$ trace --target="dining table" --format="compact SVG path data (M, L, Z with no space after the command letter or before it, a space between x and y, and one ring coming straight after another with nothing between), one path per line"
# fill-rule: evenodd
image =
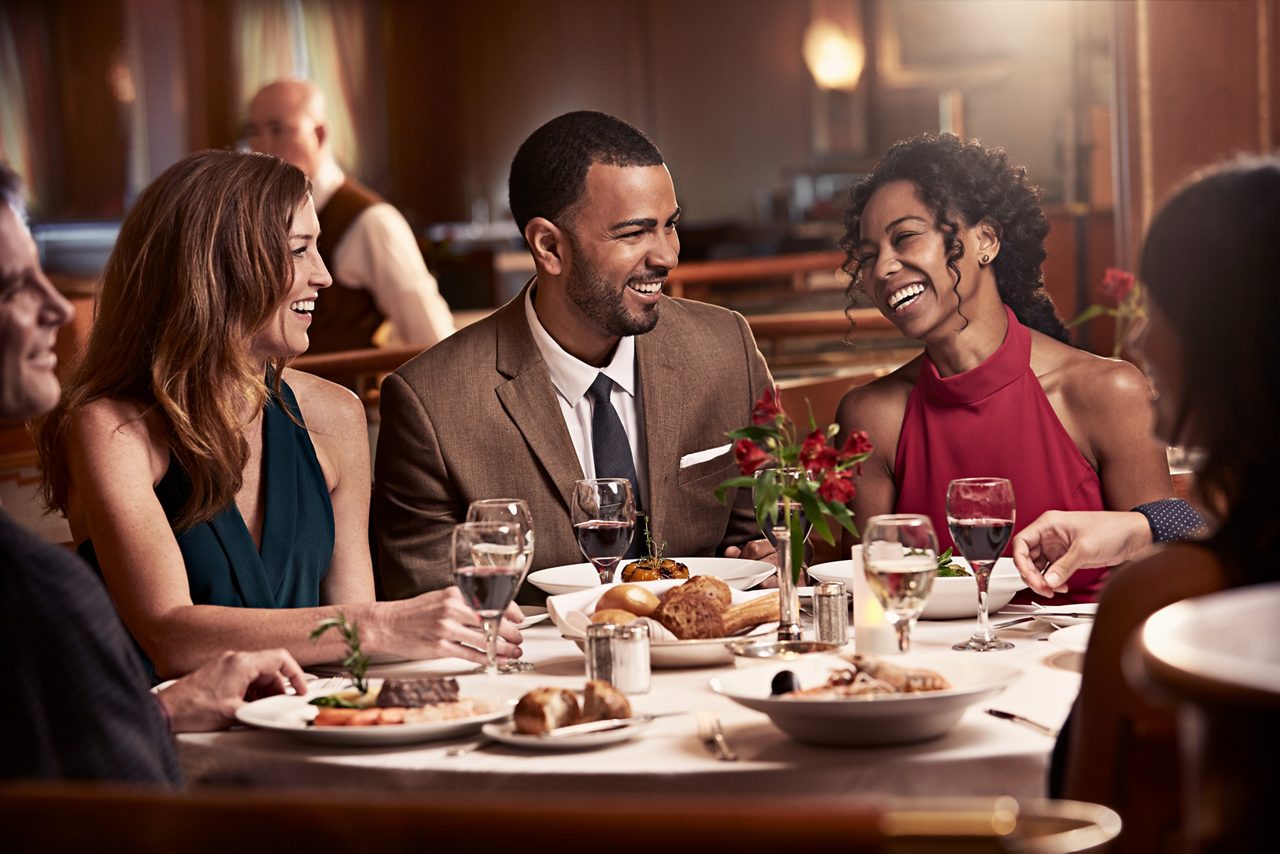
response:
M240 727L217 732L178 735L177 754L190 784L232 784L278 788L356 787L366 790L410 790L487 793L627 793L656 802L690 793L761 795L784 800L845 793L858 796L983 796L1044 797L1054 731L1063 725L1079 687L1082 653L1050 640L1055 627L1038 618L1000 631L1013 649L988 653L952 651L951 645L968 637L974 620L920 621L915 628L911 653L896 658L904 663L950 656L978 656L1016 668L1019 673L1000 693L969 706L956 726L938 739L894 746L834 747L798 743L775 727L770 718L711 690L712 678L735 673L735 665L652 670L650 691L629 696L634 714L678 712L640 727L634 738L588 750L543 752L485 740L479 733L415 744L342 746L309 742L281 732ZM494 680L514 695L541 686L582 690L585 683L584 654L549 620L524 629L523 656L535 666L532 671L495 676L460 675L463 694L475 680ZM465 673L474 666L458 659L380 663L370 668L370 677L415 677ZM697 712L717 714L737 761L720 761L698 735ZM1011 713L1040 725L988 715L989 708ZM996 623L1015 615L996 614ZM458 755L457 747L475 748Z

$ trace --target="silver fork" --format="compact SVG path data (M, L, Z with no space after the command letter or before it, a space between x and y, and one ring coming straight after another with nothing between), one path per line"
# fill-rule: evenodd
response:
M718 716L715 712L707 710L698 710L696 714L696 725L699 739L711 750L718 760L727 761L738 761L738 756L729 745L724 735Z

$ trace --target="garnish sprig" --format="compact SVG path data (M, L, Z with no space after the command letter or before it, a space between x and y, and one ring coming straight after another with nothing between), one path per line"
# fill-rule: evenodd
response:
M368 691L367 674L370 658L362 652L358 625L347 620L340 609L335 616L321 620L308 637L313 643L331 629L336 629L346 644L347 654L341 664L350 675L356 689L362 694Z

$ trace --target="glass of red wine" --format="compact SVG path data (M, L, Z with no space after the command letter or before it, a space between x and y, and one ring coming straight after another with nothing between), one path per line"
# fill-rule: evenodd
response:
M630 481L623 478L597 478L575 481L572 500L571 515L577 542L584 555L597 570L601 585L610 583L615 568L630 546L634 531L636 511Z
M978 597L978 620L976 631L967 641L953 646L955 650L990 651L1010 649L1014 644L998 639L990 627L988 611L988 587L993 565L1004 550L1013 532L1015 516L1014 490L1009 480L1001 478L965 478L951 481L948 487L946 503L948 526L956 547L969 562L977 583Z
M482 671L491 677L500 673L496 658L496 649L498 628L503 614L512 602L526 570L526 534L520 525L499 521L467 522L454 526L451 553L454 579L464 600L482 621L486 643L486 662Z

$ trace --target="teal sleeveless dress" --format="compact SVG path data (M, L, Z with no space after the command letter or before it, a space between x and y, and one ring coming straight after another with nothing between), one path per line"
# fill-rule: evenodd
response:
M320 606L320 585L330 565L334 544L334 516L328 489L313 445L290 386L281 381L282 402L271 397L263 415L262 487L265 504L260 548L256 547L244 520L234 502L210 520L175 535L183 556L193 604L256 608L291 608ZM190 481L175 457L171 456L167 473L154 490L171 523L190 494ZM96 569L100 569L91 540L78 546L79 554Z

